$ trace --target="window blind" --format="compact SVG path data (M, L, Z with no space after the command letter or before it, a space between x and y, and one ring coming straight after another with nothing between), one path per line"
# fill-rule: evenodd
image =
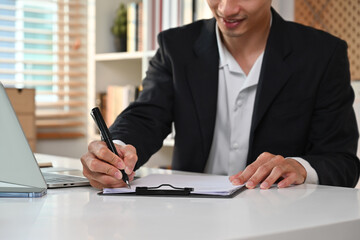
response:
M36 122L38 139L49 138L75 138L84 136L85 128L87 60L87 0L0 0L0 81L5 85L9 85L21 88L36 88Z

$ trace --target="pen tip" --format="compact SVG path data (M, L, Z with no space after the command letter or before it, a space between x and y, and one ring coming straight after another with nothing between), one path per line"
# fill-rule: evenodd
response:
M131 189L131 187L129 181L127 179L126 183L128 188Z

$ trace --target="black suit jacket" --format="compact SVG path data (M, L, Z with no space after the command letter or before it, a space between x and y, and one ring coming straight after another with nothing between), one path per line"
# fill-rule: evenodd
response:
M349 65L347 55L347 46L345 42L324 32L283 20L273 9L273 20L264 55L253 114L247 163L253 162L264 151L288 157L301 157L307 160L318 173L320 184L347 186L355 186L359 176L359 161L356 156L358 133L353 107L354 94L350 84ZM130 105L116 120L110 129L114 138L135 146L139 157L137 168L145 163L153 153L159 150L165 137L170 133L173 121L176 133L172 169L199 172L203 172L211 147L215 123L217 101L219 58L215 32L215 19L199 21L189 25L162 32L158 35L159 49L150 62L146 77L143 82L143 90L136 102Z

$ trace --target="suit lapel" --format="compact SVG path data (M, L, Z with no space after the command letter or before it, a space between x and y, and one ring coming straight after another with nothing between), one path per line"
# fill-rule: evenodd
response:
M202 136L202 149L204 156L204 167L211 147L215 124L217 103L218 87L219 58L215 32L215 19L206 22L199 37L194 46L194 57L187 66L187 79L190 87L198 118ZM249 154L252 149L252 145L254 134L262 119L271 105L273 101L291 76L286 60L292 51L291 46L286 37L285 21L274 11L272 11L273 16L272 25L264 55L255 102L251 128L250 139Z
M197 41L194 46L194 54L195 56L187 66L187 78L195 105L196 109L202 136L202 143L204 158L204 167L208 156L212 142L215 123L218 90L217 92L218 84L219 59L215 31L215 18L209 21L206 21Z
M262 119L270 107L273 101L291 76L291 73L286 60L292 51L290 42L286 37L286 25L284 20L272 9L272 24L265 51L259 81L255 102L250 137L250 150L251 152L254 134ZM247 162L252 161L250 158ZM250 153L248 157L252 157Z

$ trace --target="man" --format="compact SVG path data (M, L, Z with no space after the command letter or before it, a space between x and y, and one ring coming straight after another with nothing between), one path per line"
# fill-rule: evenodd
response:
M110 152L104 143L97 141L90 143L88 152L82 157L83 172L95 188L124 186L119 169L124 169L132 180L135 170L146 162L162 145L163 139L170 133L172 121L176 131L174 153L172 168L179 170L231 175L230 180L233 184L245 184L250 189L259 184L262 189L267 189L275 182L280 189L294 184L311 183L354 187L359 177L359 161L356 156L358 133L352 104L354 97L350 82L346 43L326 33L283 20L271 7L271 0L207 0L215 19L201 21L179 28L168 30L158 35L159 49L151 62L143 85L144 89L137 101L128 107L116 120L110 129L113 138L118 140L119 158Z

